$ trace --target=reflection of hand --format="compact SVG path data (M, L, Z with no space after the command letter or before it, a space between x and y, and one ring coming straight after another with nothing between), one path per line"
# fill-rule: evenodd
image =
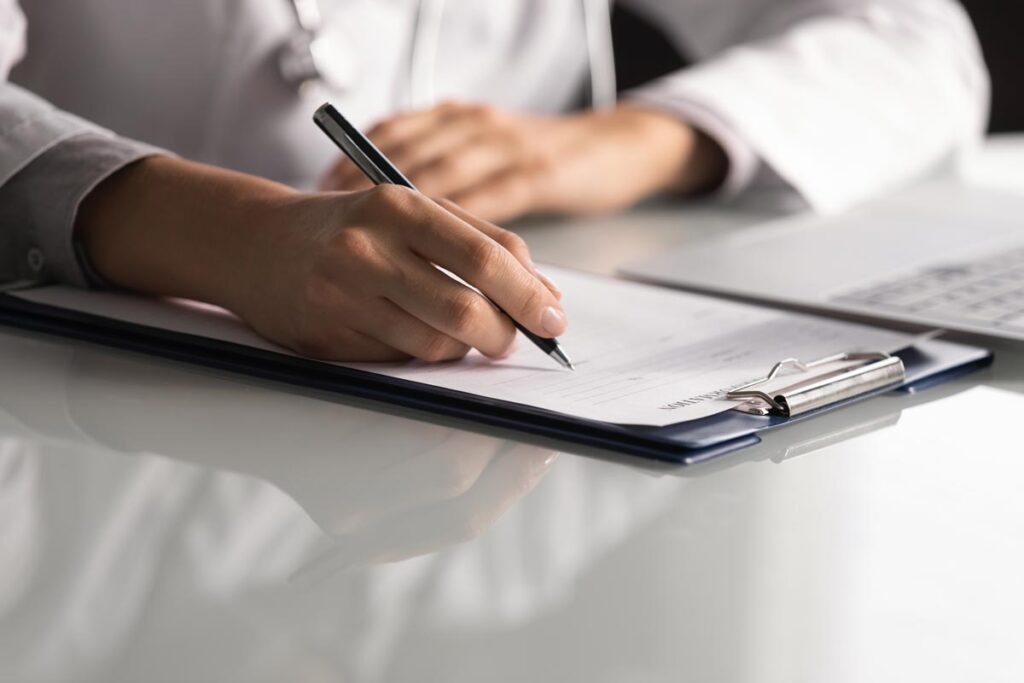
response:
M535 271L523 240L452 205L446 208L411 190L391 185L355 194L301 194L266 181L178 160L154 157L129 166L101 185L83 204L78 229L99 272L118 286L155 294L185 297L220 305L236 313L265 337L304 354L324 359L376 361L414 357L430 361L457 359L473 347L493 358L508 352L516 333L512 323L480 294L436 270L440 265L473 285L533 333L546 338L563 334L566 324L556 290Z
M337 494L334 498L304 496L286 486L321 526L336 537L336 547L300 571L301 575L326 575L345 566L396 561L433 552L477 537L485 532L514 504L533 489L546 474L556 457L555 453L524 445L508 444L491 455L483 456L480 449L498 444L488 437L453 432L453 438L396 466L382 468L372 475L349 481L337 481ZM312 509L316 503L326 505L321 509Z
M677 118L651 109L624 105L612 110L557 117L528 116L503 112L488 106L448 103L429 110L397 115L377 125L369 134L374 143L427 195L450 198L468 211L497 222L531 212L588 213L624 208L651 194L668 190L695 192L720 184L725 172L725 158L718 146ZM323 184L326 189L349 190L367 187L367 181L352 163L344 158L330 171Z
M282 391L253 391L247 384L197 371L89 349L75 350L71 360L57 360L34 349L22 359L41 358L45 365L20 363L35 385L56 374L47 386L57 386L68 395L58 404L75 423L74 432L88 434L89 441L130 452L158 453L220 470L236 471L269 482L291 497L319 527L337 539L340 561L346 564L381 561L431 552L482 533L547 473L555 452L486 435L375 412Z

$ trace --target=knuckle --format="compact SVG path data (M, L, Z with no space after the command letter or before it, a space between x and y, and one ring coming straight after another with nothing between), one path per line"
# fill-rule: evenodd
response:
M333 240L333 246L345 254L347 259L353 259L359 261L369 261L374 257L375 249L372 237L364 231L356 228L347 228L340 231ZM314 282L309 282L309 286L315 286Z
M529 166L529 170L533 175L548 176L554 173L558 167L558 160L553 154L542 152L535 155L531 160Z
M484 123L498 123L501 119L501 114L498 108L489 104L477 104L470 107L469 111L472 117Z
M522 157L524 157L536 146L533 142L533 135L530 129L517 125L513 125L511 119L502 118L502 129L506 142L509 146L522 152Z
M520 311L527 313L539 310L545 304L546 296L541 291L539 285L528 287L521 301Z
M394 133L398 126L397 122L394 120L386 120L377 124L368 132L368 136L372 139L386 138L387 137Z
M461 207L454 201L448 198L441 198L435 201L444 209L450 213L458 211Z
M367 196L370 203L374 208L388 212L403 212L408 210L416 200L416 193L410 189L400 185L384 184L375 187L367 191Z
M502 229L495 238L505 249L517 255L524 255L528 253L528 247L525 241L520 235L508 230Z
M472 273L479 277L488 275L498 268L501 262L503 249L495 242L489 239L479 239L470 247L469 254L469 267Z
M431 333L423 340L418 356L422 360L429 362L440 362L448 360L454 360L461 357L465 353L462 349L461 345L442 333L441 332Z
M452 155L444 158L437 162L431 175L442 178L458 178L467 175L470 170L466 161L465 157L458 155Z
M369 131L368 136L373 143L377 145L383 145L403 138L406 121L397 118L393 118L381 122L376 125Z
M479 328L483 320L484 306L489 306L480 296L468 291L453 298L450 307L449 319L453 330L457 336L462 336Z

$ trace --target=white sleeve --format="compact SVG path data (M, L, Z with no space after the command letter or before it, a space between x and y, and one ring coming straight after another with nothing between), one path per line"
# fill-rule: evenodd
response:
M0 286L14 282L56 279L82 285L88 283L75 249L73 229L79 203L98 183L128 163L159 152L155 148L119 137L91 123L58 109L42 99L8 81L9 72L23 55L25 46L25 20L15 0L0 0Z
M974 31L966 14L953 0L755 0L716 3L716 13L703 32L698 13L672 12L684 3L631 0L670 29L679 42L697 48L698 65L663 78L628 94L628 98L667 110L693 122L721 144L732 162L726 190L735 192L780 178L813 208L824 212L843 209L911 178L977 144L985 130L989 105L989 80Z
M80 119L60 111L48 103L10 83L8 79L11 70L24 55L26 29L24 16L15 0L0 0L0 185L4 184L25 166L42 153L60 142L90 129L90 125Z

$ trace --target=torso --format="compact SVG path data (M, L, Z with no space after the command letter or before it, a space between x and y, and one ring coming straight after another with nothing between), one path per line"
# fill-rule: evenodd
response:
M320 0L325 19L324 35L337 73L351 75L340 92L319 86L301 94L279 77L275 53L297 25L287 0L141 0L82 0L72 3L45 0L21 3L29 22L28 53L11 78L60 107L124 135L164 147L189 158L250 172L301 186L311 185L337 154L310 122L311 112L328 98L363 127L391 112L409 107L408 64L416 0ZM558 112L573 103L579 94L586 67L581 9L578 0L447 0L435 73L437 99L455 98L488 101L508 108Z

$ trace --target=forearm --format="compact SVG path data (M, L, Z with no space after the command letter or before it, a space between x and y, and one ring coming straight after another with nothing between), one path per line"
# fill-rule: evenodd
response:
M728 167L728 161L723 151L714 140L679 117L650 107L624 102L610 114L619 118L622 126L629 130L633 140L623 147L624 168L641 175L637 178L641 187L647 188L646 194L669 192L695 195L716 189L724 180Z
M600 210L602 201L608 203L604 208L615 210L625 208L653 195L670 194L693 196L713 191L721 185L727 174L728 164L726 155L714 140L679 116L651 107L630 103L623 103L612 109L581 114L588 139L584 142L596 151L579 158L580 167L576 172L581 179L592 177L601 194L592 205Z
M460 358L472 347L493 358L506 355L517 331L484 295L533 333L555 338L565 330L565 318L557 297L532 270L526 246L512 234L467 215L456 216L425 196L403 187L388 186L359 193L302 193L263 179L158 155L127 166L99 185L82 203L77 224L78 236L98 274L113 284L139 292L204 301L227 308L268 339L306 355L332 360L392 361L412 356L432 361ZM429 265L443 267L476 287L483 296Z
M87 284L73 248L72 228L79 203L98 183L126 164L160 151L139 142L117 137L112 133L58 109L35 95L0 79L0 229L3 233L0 249L0 279L45 282L55 280L83 286Z
M755 22L706 33L719 39L703 46L700 63L626 94L631 99L693 120L718 138L729 153L731 166L726 188L736 192L763 179L771 188L787 183L814 209L838 211L908 179L975 143L984 127L987 97L987 80L975 37L962 7L950 0L904 0L882 3L865 0L778 0L768 3ZM653 10L669 4L643 1Z
M378 124L369 134L372 140L424 194L453 200L469 212L493 221L504 221L531 212L590 214L624 209L649 196L666 192L696 194L717 188L727 174L726 156L714 141L682 117L656 108L625 103L614 108L559 116L536 116L507 112L484 104L446 103L427 110L399 114ZM322 183L330 189L353 190L364 186L365 180L353 164L342 160Z
M98 274L113 285L151 294L191 298L231 308L240 298L239 288L245 287L244 272L253 272L253 241L266 238L257 227L271 202L297 193L289 188L263 179L164 156L153 156L127 166L99 185L80 205L75 231Z

